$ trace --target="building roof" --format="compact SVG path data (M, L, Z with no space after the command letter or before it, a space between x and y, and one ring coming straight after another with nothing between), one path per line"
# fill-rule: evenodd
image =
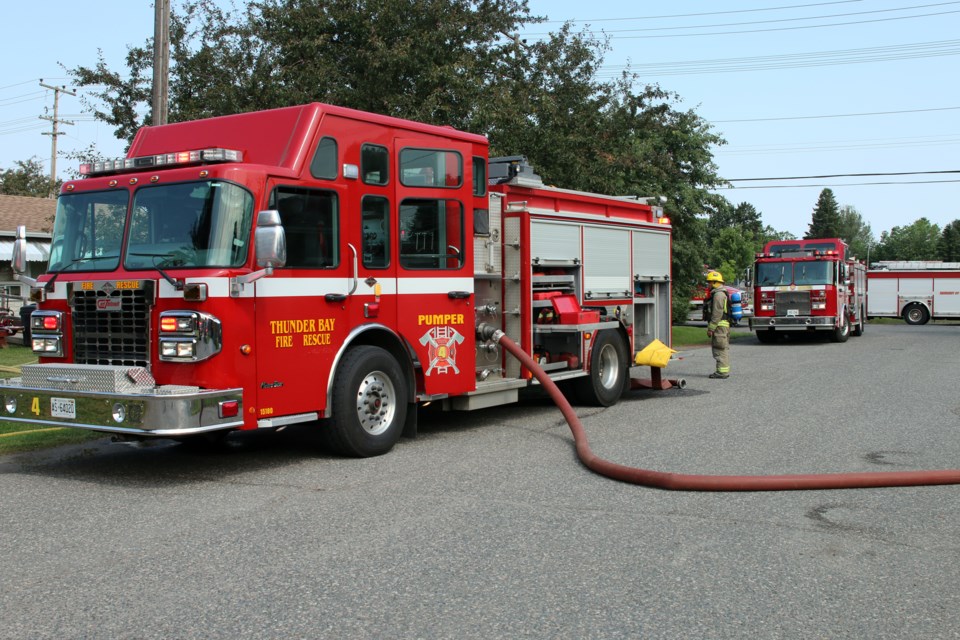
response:
M18 225L25 225L28 232L37 233L49 233L52 226L52 220L56 211L57 199L34 197L7 195L0 195L0 232L4 235L11 235L15 232Z

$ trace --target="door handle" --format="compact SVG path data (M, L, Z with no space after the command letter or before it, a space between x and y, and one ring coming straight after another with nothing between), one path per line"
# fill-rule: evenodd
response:
M465 299L471 297L472 293L468 291L449 291L447 295L451 299Z

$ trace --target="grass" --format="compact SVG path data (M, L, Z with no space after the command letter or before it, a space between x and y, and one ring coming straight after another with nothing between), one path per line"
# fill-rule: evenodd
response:
M706 326L697 326L675 325L672 328L672 347L676 349L681 347L690 346L708 345L711 339L706 335ZM731 330L731 340L738 340L753 336L749 330L736 329Z
M51 427L7 422L0 420L0 454L13 453L81 442L104 437L103 434L78 429ZM20 366L37 362L37 358L30 349L23 346L9 343L7 347L0 350L0 377L5 378L15 377L19 375Z

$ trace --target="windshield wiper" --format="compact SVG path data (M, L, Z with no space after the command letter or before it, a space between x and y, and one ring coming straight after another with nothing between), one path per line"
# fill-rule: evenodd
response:
M120 255L106 255L102 256L90 256L73 259L61 268L54 271L47 271L53 276L44 285L44 290L48 292L52 291L55 282L60 274L65 272L72 266L79 263L88 261L112 258L118 258Z
M162 254L154 253L129 253L128 255L144 257L150 257L154 258L154 267L165 280L173 286L176 291L182 291L184 287L184 283L173 278L163 270L157 261L158 258L162 258L166 261L172 258L177 254L171 253L166 253Z

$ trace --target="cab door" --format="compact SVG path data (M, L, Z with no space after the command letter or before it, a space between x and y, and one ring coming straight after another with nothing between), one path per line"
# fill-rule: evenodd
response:
M469 147L446 140L396 139L395 144L398 161L397 207L398 293L398 328L415 352L420 363L423 390L426 395L463 393L475 389L475 339L473 293L472 218L472 179Z
M274 424L311 419L313 413L321 417L326 409L328 383L333 362L350 329L349 306L346 301L355 276L353 256L345 236L344 189L331 182L328 188L275 183L270 185L268 208L279 211L287 242L287 260L284 267L275 268L273 275L256 280L255 322L257 375L258 418Z

